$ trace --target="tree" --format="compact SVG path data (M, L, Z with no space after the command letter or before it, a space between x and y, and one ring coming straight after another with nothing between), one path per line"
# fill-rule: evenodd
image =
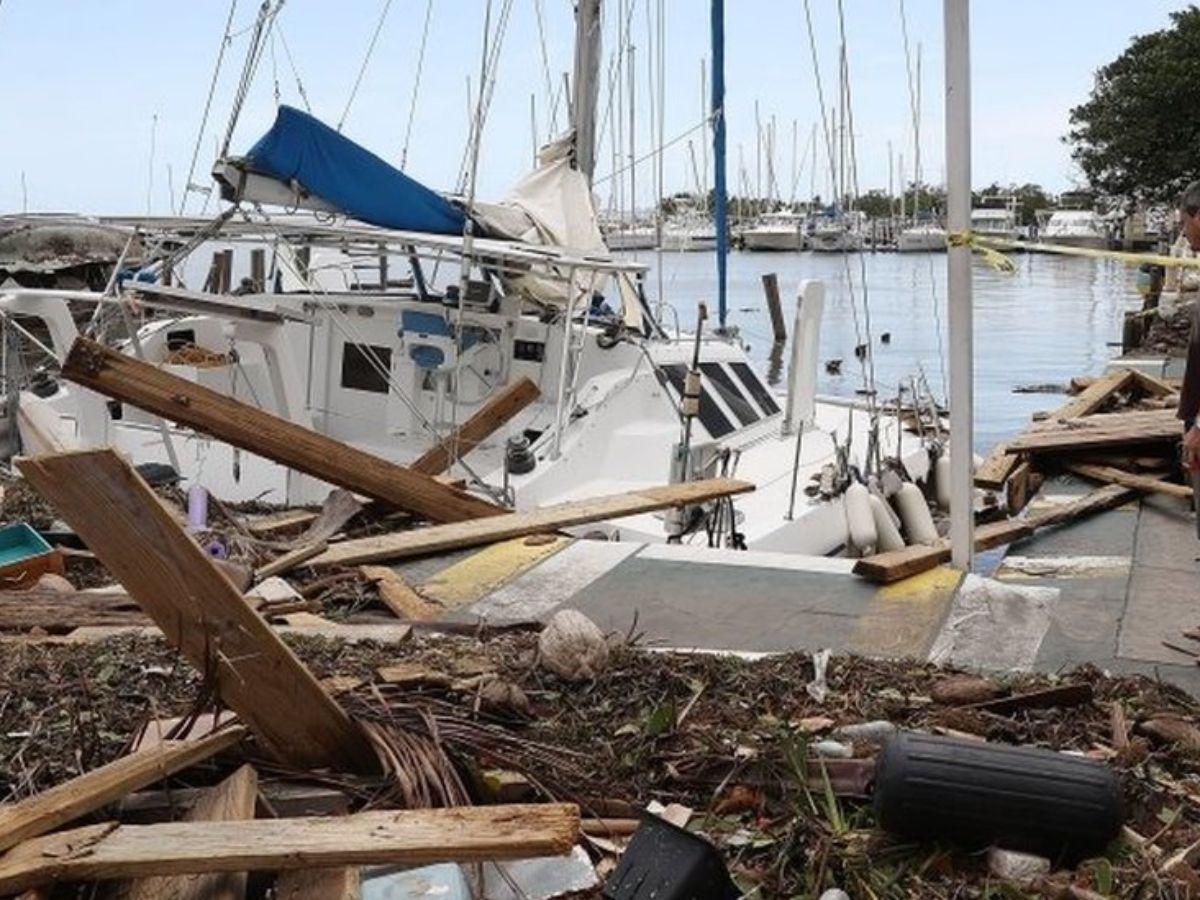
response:
M895 199L885 191L877 189L872 189L860 195L855 206L870 218L885 218L890 216L894 207L897 208Z
M1171 202L1189 181L1200 178L1200 119L1194 113L1200 106L1200 9L1192 5L1183 10L1171 13L1171 27L1135 38L1119 57L1098 71L1089 100L1070 112L1071 129L1065 139L1071 145L1073 156L1094 189L1112 198Z

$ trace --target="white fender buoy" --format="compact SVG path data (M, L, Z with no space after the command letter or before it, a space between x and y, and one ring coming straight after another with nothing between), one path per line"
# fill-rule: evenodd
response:
M943 452L936 461L934 469L934 487L935 499L940 509L948 512L950 508L951 484L950 458L948 452Z
M924 496L919 488L911 482L906 482L893 498L911 544L935 545L940 539Z
M875 550L878 538L875 521L870 502L870 493L864 485L855 481L846 490L843 497L843 502L851 545L862 555L871 555Z
M906 546L904 541L893 519L893 513L886 502L873 492L869 498L877 535L877 552L884 552L902 549Z

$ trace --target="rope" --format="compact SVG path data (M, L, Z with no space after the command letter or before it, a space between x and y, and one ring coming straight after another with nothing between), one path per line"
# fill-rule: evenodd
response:
M400 170L406 169L407 160L422 74L428 35L429 34L433 0L428 0L426 10L413 88L400 161Z
M593 186L596 186L623 174L638 165L661 154L666 150L684 140L699 130L706 128L713 116L706 116L703 120L689 128L672 139L631 162L593 181Z
M390 8L393 0L385 0L378 20L344 109L336 127L337 132L341 131L348 115L352 104L356 96Z
M195 143L180 203L178 214L182 216L186 203L191 188L200 149L213 101L215 92L225 53L232 39L230 32L238 0L231 0L230 7L211 81Z
M288 64L296 83L297 91L302 101L306 111L311 115L312 109L308 97L292 55L285 35L282 29L282 25L277 24L277 29L279 35L280 41L283 47Z
M246 58L235 96L226 133L219 152L220 157L227 154L242 108L247 97L265 45L264 37L268 34L275 17L281 9L285 0L276 0L276 5L272 8L270 0L263 0L254 24Z
M544 15L542 0L533 0L538 32L543 72L549 112L551 138L557 131L558 92L554 88L549 66L549 60L545 36Z

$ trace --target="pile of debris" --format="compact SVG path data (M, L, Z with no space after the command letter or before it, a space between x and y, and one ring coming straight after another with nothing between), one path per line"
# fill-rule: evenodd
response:
M1159 493L1191 502L1192 486L1180 483L1179 446L1183 431L1176 413L1179 385L1123 366L1096 378L1078 378L1071 381L1075 396L1057 410L1035 416L1033 424L1012 439L994 448L975 470L974 485L985 492L1003 494L1007 517L988 521L975 529L976 550L987 550L1009 544L1040 529L1060 525L1128 502L1144 493ZM932 568L950 559L949 542L943 539L859 559L854 572L879 583L889 583ZM1103 485L1078 499L1031 513L1022 513L1047 476L1066 472ZM986 511L1000 508L990 495L982 505Z

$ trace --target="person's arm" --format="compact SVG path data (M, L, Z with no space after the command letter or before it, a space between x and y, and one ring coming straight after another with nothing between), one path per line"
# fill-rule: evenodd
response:
M1188 346L1186 366L1180 396L1178 415L1183 420L1185 431L1182 447L1182 459L1184 467L1190 473L1200 472L1200 428L1197 424L1197 417L1200 413L1200 330L1197 326L1197 314L1200 310L1200 301L1193 306L1192 326Z

